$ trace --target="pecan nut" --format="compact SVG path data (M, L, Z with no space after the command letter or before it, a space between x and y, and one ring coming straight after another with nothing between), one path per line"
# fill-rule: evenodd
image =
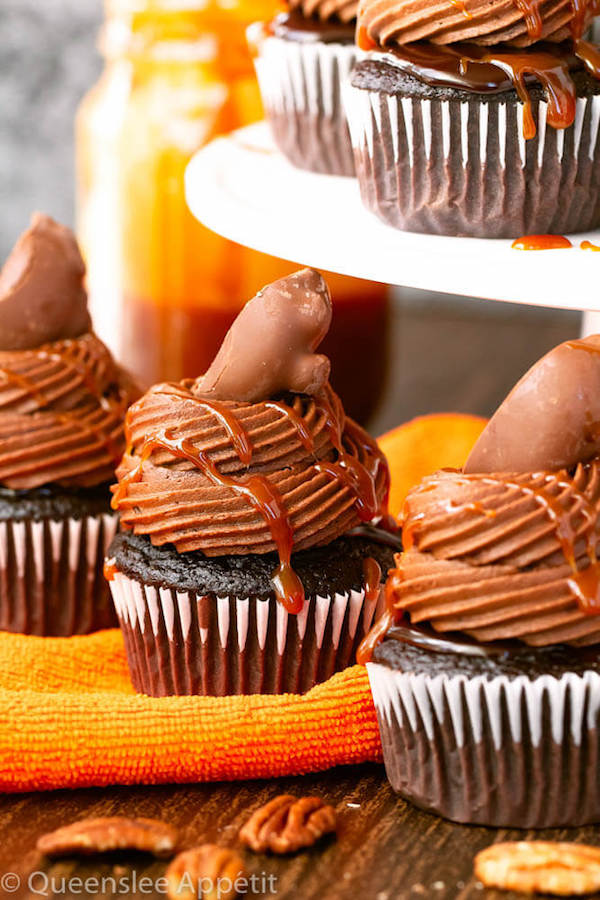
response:
M177 844L178 835L175 828L158 820L145 818L107 817L105 818L90 818L74 822L42 836L37 841L37 850L50 857L58 857L70 855L88 855L128 849L136 850L150 853L158 857L167 858L173 855Z
M541 893L565 896L590 894L600 890L600 848L568 842L523 841L495 844L481 851L475 858L475 875L486 887L506 889L530 894Z
M304 797L299 799L292 795L280 795L257 810L240 830L239 837L242 842L256 852L262 853L268 851L279 854L287 854L312 845L325 835L336 830L336 813L334 807L325 804L319 797Z
M167 894L170 900L230 900L247 889L247 882L245 868L241 859L233 850L212 844L205 844L178 854L168 867L166 872L167 886Z

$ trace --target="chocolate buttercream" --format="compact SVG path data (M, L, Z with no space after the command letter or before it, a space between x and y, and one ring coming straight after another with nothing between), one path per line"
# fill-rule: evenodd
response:
M116 466L125 448L123 422L127 405L140 394L127 375L117 366L108 350L94 334L88 333L76 339L52 342L36 350L0 351L0 483L12 489L28 489L51 483L67 486L91 486L112 480Z
M435 44L450 44L467 41L486 46L504 43L519 47L527 47L541 40L559 42L574 36L579 37L596 13L595 0L574 3L570 0L543 0L539 3L534 0L466 0L456 3L442 0L361 0L358 12L358 28L364 44L365 38L374 45L383 48L425 40Z
M117 366L106 347L91 331L83 280L85 268L72 231L37 213L29 230L21 236L0 274L0 484L14 490L29 489L51 484L66 486L94 486L111 480L124 448L123 418L128 404L140 395L130 378Z
M122 527L148 536L154 545L173 544L179 552L200 550L208 556L279 553L280 565L272 577L276 594L290 612L301 611L304 591L290 564L291 552L327 544L359 524L385 514L389 482L387 465L375 442L353 421L346 418L340 401L328 383L329 361L314 352L329 325L331 310L329 294L320 274L305 269L264 289L239 315L207 374L195 381L157 385L129 410L125 427L129 448L117 472L119 483L114 490L113 506L120 511Z
M307 268L280 279L264 288L246 304L229 330L217 355L207 372L195 382L195 394L214 400L261 401L285 392L316 394L324 387L329 378L330 366L328 358L314 352L328 331L331 320L331 300L326 283L318 272Z
M352 22L356 19L358 7L358 0L288 0L288 4L290 8L300 10L305 17L310 18L312 17L317 18L321 21L340 21L344 23Z
M37 213L32 216L30 228L22 234L0 272L0 351L30 349L59 339L74 338L89 330L91 324L87 306L87 297L83 283L85 267L72 231L57 223L47 216Z
M125 455L117 473L121 485L115 493L115 506L120 510L122 526L149 536L154 544L173 543L180 552L201 549L207 556L271 552L277 549L268 518L228 481L234 479L246 484L253 474L265 477L278 493L292 528L294 551L329 543L364 520L375 517L387 493L388 476L386 464L374 441L354 422L345 419L340 402L329 386L320 397L288 396L279 402L266 400L253 403L222 401L216 409L199 397L193 386L163 384L154 387L130 409L126 428L132 452ZM197 462L174 455L185 440L198 456ZM232 421L238 434L237 448L232 439ZM361 495L364 509L357 508L357 493ZM337 448L335 434L339 430L341 445ZM158 436L159 445L153 448L153 436ZM172 443L162 441L170 433ZM217 481L209 468L217 469ZM340 449L345 459L340 467Z

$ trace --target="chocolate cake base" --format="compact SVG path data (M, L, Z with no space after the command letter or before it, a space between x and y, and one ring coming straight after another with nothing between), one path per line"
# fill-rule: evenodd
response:
M108 588L103 575L103 559L117 528L117 516L111 511L108 484L96 488L71 490L53 486L27 491L12 491L0 487L0 630L46 636L65 636L88 633L118 625Z
M132 683L137 691L154 696L178 694L216 695L293 692L302 693L354 662L356 650L378 610L380 598L366 600L363 582L363 560L369 556L377 560L384 574L392 564L394 547L375 538L346 536L328 546L302 551L292 556L292 565L304 584L307 599L300 615L288 614L274 596L270 580L278 559L273 555L206 558L201 552L179 554L172 546L154 547L146 536L119 533L109 549L114 574L110 584L125 641Z
M445 638L436 644L423 628L392 629L367 666L381 734L386 772L393 788L417 806L457 822L506 827L536 828L580 825L600 821L600 663L594 651L559 647L539 651L517 645L478 645L461 639Z
M540 85L530 87L533 117L538 126L535 138L525 141L523 134L523 106L514 89L483 95L459 88L430 86L387 60L383 53L358 62L344 96L363 204L386 223L403 230L436 234L510 239L533 233L569 233L593 229L600 225L600 82L584 71L573 73L578 99L574 124L560 131L546 124L547 101Z
M353 24L329 26L303 19L298 12L282 15L267 27L260 23L249 28L249 41L256 49L255 66L266 114L276 144L283 154L297 167L319 173L354 176L354 159L348 126L341 98L341 84L349 75L356 58Z

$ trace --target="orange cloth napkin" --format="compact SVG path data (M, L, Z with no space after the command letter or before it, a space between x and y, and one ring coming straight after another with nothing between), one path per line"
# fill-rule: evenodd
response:
M336 765L380 760L381 754L379 736L365 669L355 665L302 696L291 695L214 698L196 697L150 698L135 694L129 681L123 643L118 629L81 637L43 638L0 633L0 791L18 791L114 784L146 784L269 777L323 770ZM392 512L398 512L409 485L443 465L461 465L483 422L466 416L432 416L419 419L391 432L380 441L392 468Z

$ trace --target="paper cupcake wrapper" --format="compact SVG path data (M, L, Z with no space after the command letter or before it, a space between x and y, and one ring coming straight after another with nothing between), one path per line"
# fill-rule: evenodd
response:
M234 694L303 692L353 663L357 647L370 626L381 600L367 602L363 591L324 597L307 598L302 612L296 616L288 614L277 600L237 599L226 597L209 597L146 585L117 572L109 584L124 636L132 682L137 691L154 696L197 694L220 696Z
M513 237L535 233L569 233L593 229L600 225L600 96L577 99L575 122L567 129L557 130L547 124L547 102L533 101L532 108L538 135L527 142L523 136L523 105L519 103L416 99L344 85L344 97L363 204L388 224L407 231L494 238Z
M104 514L76 519L28 521L9 520L0 522L0 630L26 634L64 636L87 633L109 627L114 627L117 623L107 584L103 576L103 561L117 528L117 515Z
M255 66L264 107L277 146L295 166L321 173L354 176L354 158L341 95L341 83L348 77L356 59L356 50L352 44L320 43L306 43L263 35L263 23L257 23L248 29L249 42L256 48Z
M529 828L578 825L600 821L600 767L598 730L600 721L600 675L593 671L556 677L545 675L535 678L498 676L494 678L400 673L380 664L370 663L367 667L380 730L387 775L393 789L422 808L458 822Z

